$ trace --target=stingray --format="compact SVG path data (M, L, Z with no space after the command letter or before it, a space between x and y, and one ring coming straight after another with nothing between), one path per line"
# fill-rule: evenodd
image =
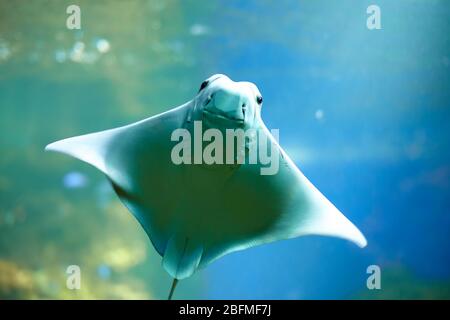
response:
M197 94L191 101L165 112L129 125L65 139L49 144L45 149L66 154L90 164L105 174L118 196L144 229L155 249L162 257L162 266L174 280L169 295L170 300L178 280L188 278L196 271L228 253L279 240L308 235L333 236L349 240L364 248L367 243L365 237L301 172L265 125L261 117L263 99L257 87L251 82L236 82L224 75L217 74L203 81ZM249 133L242 139L235 135L230 148L219 148L226 141L220 137L240 130ZM269 170L267 158L277 162L276 170ZM267 150L262 151L262 141L266 141ZM210 155L209 159L202 159L205 154Z

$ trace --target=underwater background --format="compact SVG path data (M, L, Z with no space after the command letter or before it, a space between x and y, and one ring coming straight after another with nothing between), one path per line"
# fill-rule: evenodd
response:
M161 266L161 260L139 224L118 200L103 175L93 168L69 157L43 152L46 144L59 139L127 124L164 111L192 99L204 79L215 73L224 73L234 80L254 81L264 96L263 118L268 127L280 129L280 142L306 176L366 235L369 245L363 249L343 240L321 237L305 237L281 241L226 255L178 285L174 298L195 299L450 299L450 1L388 0L294 1L236 0L204 1L183 0L115 1L18 1L0 0L0 299L165 299L172 281ZM81 30L66 29L66 8L73 3L81 7ZM77 264L81 269L81 290L66 289L66 267ZM380 5L382 30L369 30L366 26L368 5ZM381 290L367 290L367 266L378 265L381 269Z

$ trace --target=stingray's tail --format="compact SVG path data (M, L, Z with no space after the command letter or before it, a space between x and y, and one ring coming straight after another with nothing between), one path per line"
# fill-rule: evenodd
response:
M171 300L176 287L177 286L178 280L177 278L174 278L172 284L168 298L168 300Z

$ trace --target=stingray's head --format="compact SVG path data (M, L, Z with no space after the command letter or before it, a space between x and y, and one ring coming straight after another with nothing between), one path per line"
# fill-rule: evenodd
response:
M252 127L259 118L262 104L262 96L257 87L253 83L247 82L236 82L224 75L220 74L215 74L201 83L196 99L196 106L201 113L203 119L207 121L213 126L240 127Z

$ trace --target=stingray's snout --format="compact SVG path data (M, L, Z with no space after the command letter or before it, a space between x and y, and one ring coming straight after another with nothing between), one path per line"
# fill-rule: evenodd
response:
M219 124L234 127L251 127L257 117L262 104L262 97L258 89L253 83L247 82L236 82L224 75L218 74L212 76L201 83L197 98L196 103L200 103L203 113L204 118L211 122L212 125L217 125Z
M237 90L233 90L227 89L219 88L211 93L206 107L209 112L212 112L225 117L229 119L240 121L244 121L247 108L249 104L248 97Z

